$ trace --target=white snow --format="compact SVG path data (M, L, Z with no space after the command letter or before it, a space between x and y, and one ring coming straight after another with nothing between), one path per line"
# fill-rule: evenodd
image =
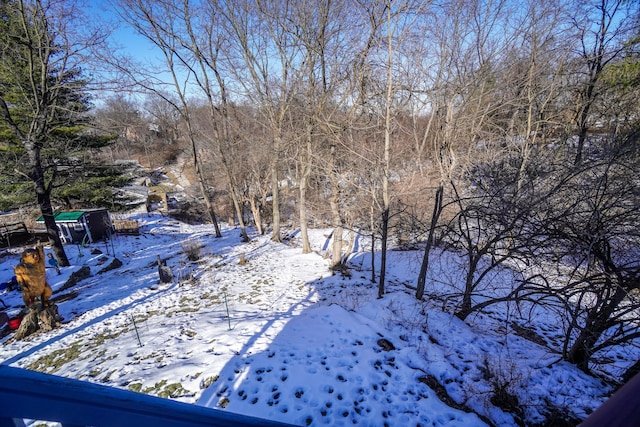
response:
M311 234L314 252L304 255L294 241L280 245L253 233L251 243L241 243L239 230L222 226L223 238L215 238L212 225L191 226L160 215L140 215L141 236L116 236L113 241L83 247L65 246L72 266L63 268L59 277L52 269L47 272L64 323L59 329L12 342L10 334L1 340L0 357L3 363L259 417L300 425L481 426L487 421L498 426L514 426L515 417L491 403L498 384L517 397L527 424L541 422L545 400L554 404L581 419L603 402L612 389L603 382L559 361L558 353L516 335L509 328L516 314L507 307L494 307L463 322L442 310L442 302L416 300L412 293L421 253L409 251L389 252L387 294L378 300L377 284L370 282L370 255L364 251L352 255L351 278L331 274L326 253L328 231L315 229ZM21 252L17 250L0 259L0 283L10 279ZM156 263L158 254L173 269L176 279L174 284L159 285ZM443 262L429 281L433 293L439 278L456 277L455 263ZM85 265L90 267L92 276L67 289L60 290L71 273ZM19 291L0 293L10 315L17 314L22 303ZM537 312L534 328L542 328L553 338L552 321ZM201 260L189 262L182 247L201 244ZM120 268L98 274L115 257L124 263ZM618 357L621 366L634 358L626 353ZM433 390L427 385L434 380L441 385ZM442 395L444 389L455 404Z

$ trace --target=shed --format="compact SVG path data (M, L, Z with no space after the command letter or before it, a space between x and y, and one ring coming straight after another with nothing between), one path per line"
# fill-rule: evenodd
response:
M86 210L61 211L54 213L54 218L59 230L60 239L65 243L92 243L107 238L113 234L113 226L109 212L105 209L90 209ZM44 220L42 216L35 221L39 224L44 224Z

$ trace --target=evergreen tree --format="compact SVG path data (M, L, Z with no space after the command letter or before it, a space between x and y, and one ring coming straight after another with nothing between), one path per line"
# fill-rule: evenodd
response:
M96 206L104 202L105 189L94 191L90 181L97 179L103 182L120 184L113 174L114 170L95 164L91 151L111 142L109 137L96 137L90 130L90 101L82 70L89 48L102 40L96 33L89 35L76 32L77 18L81 13L72 0L0 0L0 163L0 177L3 188L3 196L0 200L0 207L7 208L27 201L26 194L35 192L36 200L43 216L50 244L62 267L69 264L57 231L52 204L52 195L57 193L68 200L74 193L92 197L96 192L103 196L94 198Z

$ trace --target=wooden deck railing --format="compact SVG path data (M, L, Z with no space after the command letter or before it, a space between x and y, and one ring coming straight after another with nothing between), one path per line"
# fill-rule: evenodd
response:
M15 426L24 426L24 419L58 422L64 427L92 426L97 427L142 427L147 426L170 427L238 426L283 427L288 425L276 422L169 400L86 382L40 373L4 365L0 365L0 427Z

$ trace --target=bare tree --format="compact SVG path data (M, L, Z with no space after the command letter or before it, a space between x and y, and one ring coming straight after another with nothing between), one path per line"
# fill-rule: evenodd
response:
M420 300L423 298L426 284L426 277L429 267L429 262L431 250L434 244L435 232L440 217L443 209L443 194L444 190L443 186L439 186L436 190L435 197L429 229L425 248L417 281L416 292L416 298Z
M190 142L194 165L196 171L201 192L205 202L210 219L215 226L217 238L221 236L216 215L207 190L207 185L201 163L199 159L197 143L197 130L194 126L187 92L189 88L188 77L196 75L192 63L184 51L183 40L177 31L185 29L174 21L176 6L169 3L139 0L118 0L114 5L122 18L139 34L154 44L162 54L170 80L168 84L158 79L156 71L145 69L143 65L134 63L130 59L119 57L105 59L109 64L125 76L132 85L161 98L178 112L186 125L187 137Z
M540 203L548 198L546 193L538 194L535 190L535 175L540 170L527 170L526 181L520 182L516 178L521 172L517 163L508 157L485 165L478 164L470 174L476 190L458 191L457 187L453 185L455 195L452 201L458 208L456 214L447 224L446 239L452 250L459 253L463 265L464 277L460 292L460 302L456 308L455 315L464 321L472 313L483 309L495 303L523 299L523 293L527 287L526 281L513 266L526 261L528 254L533 252L536 241L530 234L529 220ZM516 278L502 289L490 280L495 272L511 272Z
M264 125L264 131L272 135L270 141L269 171L272 212L272 240L281 242L280 223L280 184L279 163L283 161L283 140L285 124L289 114L295 93L295 87L292 83L295 63L300 49L294 41L295 37L286 24L287 15L292 7L288 2L267 2L259 0L248 0L239 2L225 3L225 8L220 8L232 36L231 45L237 44L237 50L242 61L233 63L231 68L248 99L256 105L256 111L265 119L258 122ZM309 252L307 238L304 242L304 251Z
M603 95L603 88L601 82L605 68L625 52L625 44L633 37L637 27L636 5L632 1L620 0L595 0L591 1L577 1L573 8L574 14L570 17L576 36L576 88L574 114L574 120L577 127L577 144L575 158L576 165L583 161L585 143L590 129L599 118L595 109L599 97Z
M638 172L637 132L627 137L622 143L611 143L597 160L583 160L579 168L570 168L570 179L549 198L543 216L542 231L553 245L560 275L554 279L559 284L552 292L564 303L566 319L565 343L562 351L563 357L585 371L589 371L589 365L598 351L627 342L640 336L640 330L630 314L640 307L637 295L640 285L640 266L636 255L640 246L640 205L638 183L635 178Z
M342 237L347 217L343 184L352 172L347 166L349 162L346 157L350 138L349 131L357 117L359 102L364 93L358 90L367 67L379 21L361 22L359 14L368 11L357 2L344 1L327 1L314 5L300 2L286 10L290 14L280 17L279 26L289 32L289 40L299 47L291 68L291 85L296 94L296 110L290 110L300 116L295 121L300 128L296 146L291 150L296 155L298 187L298 208L304 253L311 250L307 235L307 193L310 179L315 173L327 188L326 198L329 208L330 223L333 228L331 256L333 266L339 268L343 260L343 244Z
M257 232L262 235L265 231L264 215L267 211L269 206L274 207L272 187L271 159L274 154L272 150L271 139L267 133L262 132L263 128L261 120L255 120L257 109L247 106L243 108L238 106L239 119L243 124L242 129L238 129L238 134L241 135L237 143L239 147L234 158L235 163L243 162L245 168L243 172L245 176L243 180L243 195L245 202L249 205ZM274 215L279 216L279 208L275 208L278 212ZM268 202L270 196L272 198L271 203Z
M117 136L116 142L113 147L109 147L111 154L111 160L122 159L129 159L135 156L135 145L143 136L146 131L145 125L148 125L142 116L139 105L129 98L121 94L119 94L102 99L102 105L94 111L94 117L96 125L101 132Z
M472 167L475 162L486 156L475 144L487 144L484 149L491 149L487 143L503 135L496 135L492 128L492 119L500 105L493 82L500 66L500 58L511 43L512 33L505 30L505 23L512 12L503 1L490 6L454 0L449 2L434 4L426 11L420 27L425 35L422 43L413 43L413 58L418 58L413 79L415 87L412 108L411 132L414 142L414 151L420 156L418 169L422 175L431 174L435 189L431 220L428 228L426 245L418 278L416 297L423 298L430 253L433 246L435 230L446 206L450 220L468 209L460 203L466 196L457 193L458 186L467 186L456 181ZM427 160L432 170L426 171L422 159L426 152L432 155ZM475 262L468 265L474 269ZM445 192L454 194L446 197Z
M366 9L373 31L371 41L376 41L374 56L379 55L379 60L382 65L378 76L375 69L368 69L368 73L362 73L362 81L379 79L374 85L374 92L369 88L368 96L373 96L377 101L379 109L374 113L379 114L383 141L381 154L379 155L381 196L381 259L380 274L378 280L378 298L382 298L385 292L387 247L391 213L392 200L390 186L391 171L394 138L398 127L396 120L397 115L409 96L410 89L407 85L399 65L405 58L406 52L404 44L410 37L415 23L421 16L421 8L426 6L420 2L408 1L394 2L386 1L374 2Z
M179 113L172 104L167 102L163 98L155 96L150 96L145 100L144 109L148 116L150 124L150 129L158 138L162 140L165 146L172 146L177 143L180 133L180 122L181 118Z
M531 156L539 145L547 143L550 137L565 127L559 114L555 100L559 99L561 78L565 70L570 50L564 36L566 29L561 23L562 7L554 0L545 1L526 1L527 13L513 18L519 20L513 24L518 29L514 34L514 40L504 56L505 68L499 81L503 88L500 95L502 106L494 115L494 124L505 127L509 130L504 140L510 152L519 157L520 169L517 181L526 180L526 170Z
M196 64L191 68L198 86L203 93L209 109L211 123L214 129L213 142L216 147L228 181L229 191L240 227L241 238L245 243L249 241L244 220L243 210L239 198L239 186L232 171L231 160L227 151L230 147L233 138L231 126L231 103L227 79L223 72L221 55L227 43L226 34L215 19L216 8L206 6L196 11L196 15L209 16L209 19L195 19L188 0L184 0L174 12L182 19L186 30L185 37L181 42Z

